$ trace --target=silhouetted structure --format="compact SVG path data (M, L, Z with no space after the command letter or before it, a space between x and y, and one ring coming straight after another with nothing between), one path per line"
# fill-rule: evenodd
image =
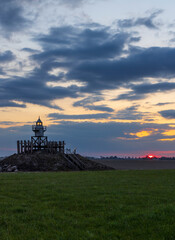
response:
M46 151L49 153L55 153L59 152L60 153L64 153L65 146L65 142L63 141L58 141L60 142L54 141L48 141L48 140L47 136L44 136L44 132L47 130L46 126L43 126L43 124L40 118L40 116L36 122L36 123L37 124L32 126L32 130L35 134L36 135L31 137L31 141L27 140L29 141L23 140L25 141L17 141L17 152L18 154L25 153L32 153L35 151Z

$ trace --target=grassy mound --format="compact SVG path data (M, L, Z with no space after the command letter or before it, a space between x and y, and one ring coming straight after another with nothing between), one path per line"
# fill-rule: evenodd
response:
M28 171L69 171L90 170L111 170L112 168L96 162L90 160L78 154L63 154L59 153L55 154L51 154L43 152L36 152L32 154L14 154L6 158L0 162L0 172L7 172Z

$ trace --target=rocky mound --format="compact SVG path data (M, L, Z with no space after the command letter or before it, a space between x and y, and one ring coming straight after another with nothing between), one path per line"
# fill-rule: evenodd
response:
M114 168L112 168L96 162L90 160L78 154L61 154L59 153L55 154L51 154L40 152L35 152L37 153L29 154L15 154L8 157L0 161L0 172L7 172L28 171L70 171L91 170L110 170Z

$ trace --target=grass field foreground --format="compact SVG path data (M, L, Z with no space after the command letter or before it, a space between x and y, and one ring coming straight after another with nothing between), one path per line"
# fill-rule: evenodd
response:
M0 174L0 240L87 240L91 239L96 240L115 240L119 239L126 240L175 240L175 170L155 170L153 171L110 171L88 172L62 172L40 173L6 173Z

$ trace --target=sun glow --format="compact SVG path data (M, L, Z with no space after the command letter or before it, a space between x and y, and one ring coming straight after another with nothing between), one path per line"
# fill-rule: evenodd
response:
M168 130L162 133L163 135L168 136L175 136L175 129L171 130Z
M160 139L157 141L175 141L175 138L167 138L165 139Z
M131 136L136 136L140 138L149 136L154 132L152 131L139 131L141 132L134 133L130 133Z

